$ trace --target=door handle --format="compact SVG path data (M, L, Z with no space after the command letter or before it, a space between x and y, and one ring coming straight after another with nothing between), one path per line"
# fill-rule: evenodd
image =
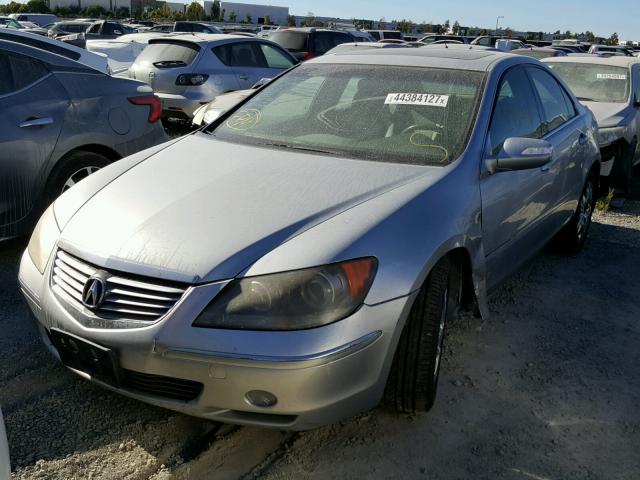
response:
M43 126L50 125L54 123L53 117L40 117L38 118L34 117L26 120L19 124L19 128L26 128Z
M247 80L250 78L246 75L239 75L239 79L242 80Z

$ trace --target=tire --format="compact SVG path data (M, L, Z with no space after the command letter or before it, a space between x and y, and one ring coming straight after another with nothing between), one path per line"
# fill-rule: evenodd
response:
M591 221L596 199L596 186L594 173L589 175L583 188L577 208L569 223L562 229L557 238L557 246L564 252L570 254L576 254L580 252L584 246L591 225Z
M427 412L431 409L435 401L446 322L457 292L457 287L454 283L453 264L446 258L436 264L414 302L400 337L385 390L384 399L385 404L401 413Z
M47 206L51 203L60 195L74 184L85 178L89 175L111 163L109 159L97 153L82 151L76 151L68 154L59 161L54 170L50 176L46 186L45 195L45 199Z
M622 191L625 196L630 194L634 178L634 168L633 163L635 155L636 144L635 140L631 145L626 148L618 166L614 165L614 170L612 173L612 186Z

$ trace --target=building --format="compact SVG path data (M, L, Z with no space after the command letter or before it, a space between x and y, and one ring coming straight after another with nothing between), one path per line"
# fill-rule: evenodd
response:
M253 24L263 24L265 17L269 17L271 24L282 25L286 25L287 19L289 15L289 8L276 6L251 4L221 1L221 12L224 12L224 21L244 21L249 15ZM208 0L199 0L199 2L204 8L207 15L211 15L211 6L213 2ZM235 14L235 20L232 20L232 13Z

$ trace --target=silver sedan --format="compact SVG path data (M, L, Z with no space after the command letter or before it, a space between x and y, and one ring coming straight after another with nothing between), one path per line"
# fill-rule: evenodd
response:
M460 308L474 309L487 316L487 292L555 237L566 252L579 252L590 227L599 162L595 120L550 70L531 58L451 45L439 48L380 50L324 56L290 70L194 135L137 154L100 171L65 193L42 217L21 262L19 281L48 348L69 368L107 388L155 405L214 420L296 430L313 428L367 410L382 400L400 412L429 411L435 398L446 324Z

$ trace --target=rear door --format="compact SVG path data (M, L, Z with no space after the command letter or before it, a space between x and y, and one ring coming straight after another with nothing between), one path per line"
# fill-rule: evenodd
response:
M273 76L274 69L268 67L267 62L261 48L261 43L254 41L238 42L228 43L214 48L214 52L221 62L233 72L236 78L238 89L249 89L262 78L268 78Z
M65 91L56 78L48 70L45 65L34 58L8 51L0 50L0 155L0 227L17 222L30 213L39 200L45 180L47 165L58 139L67 109L70 103ZM11 235L10 230L4 229L7 235Z
M583 166L585 159L589 157L589 146L583 119L579 118L573 102L560 84L551 74L541 67L527 67L527 71L531 79L534 90L539 98L546 132L543 138L552 144L554 148L553 160L545 166L549 179L551 192L555 199L552 212L548 221L550 229L559 229L575 210L584 182Z

